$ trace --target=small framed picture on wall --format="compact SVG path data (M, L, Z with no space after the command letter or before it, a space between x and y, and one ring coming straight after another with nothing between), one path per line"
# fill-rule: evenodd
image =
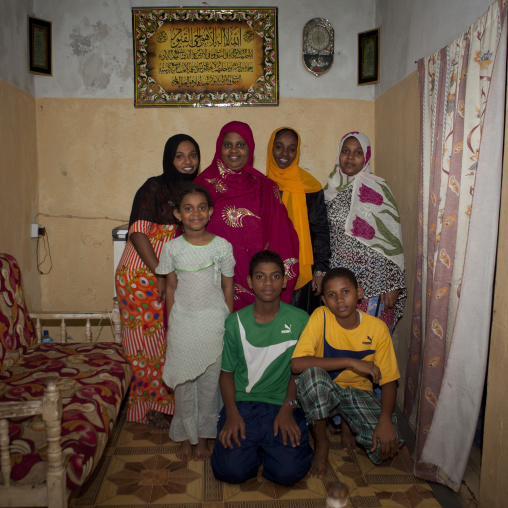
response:
M51 22L44 20L28 16L28 45L28 71L35 74L52 76L52 26Z
M379 81L379 39L380 31L378 27L377 29L364 32L358 34L358 85L364 85L378 83Z

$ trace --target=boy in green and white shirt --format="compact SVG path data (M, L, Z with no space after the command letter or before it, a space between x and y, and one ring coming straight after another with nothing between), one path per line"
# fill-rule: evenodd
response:
M292 485L305 476L309 469L312 456L305 417L301 409L297 408L295 376L291 375L290 362L295 345L308 320L308 315L303 311L280 301L280 295L286 284L283 262L279 255L271 251L262 251L253 256L250 268L249 285L255 295L255 303L229 316L226 321L220 383L224 406L220 413L217 438L212 456L212 468L217 479L232 483L240 483L256 476L259 468L263 463L263 475L274 482L286 485Z

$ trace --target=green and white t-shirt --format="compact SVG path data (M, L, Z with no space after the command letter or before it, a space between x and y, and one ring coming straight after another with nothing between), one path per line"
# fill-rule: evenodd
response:
M271 322L261 324L257 323L253 315L253 304L229 316L226 321L225 326L224 347L222 357L222 371L234 372L235 390L235 401L254 401L271 403L281 405L285 399L290 375L290 363L293 351L302 331L305 327L309 318L305 311L281 302L279 313Z

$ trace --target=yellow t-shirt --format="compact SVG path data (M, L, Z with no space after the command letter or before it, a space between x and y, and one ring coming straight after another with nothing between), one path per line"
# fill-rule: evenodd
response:
M348 357L372 362L379 367L381 374L380 385L399 379L400 375L391 337L387 326L382 320L361 312L361 323L355 330L346 330L339 325L333 313L327 307L320 307L314 311L301 335L291 358L297 358L306 356L327 357ZM343 369L329 373L331 378L342 388L351 387L369 391L373 389L372 382L367 376L357 373L350 369Z

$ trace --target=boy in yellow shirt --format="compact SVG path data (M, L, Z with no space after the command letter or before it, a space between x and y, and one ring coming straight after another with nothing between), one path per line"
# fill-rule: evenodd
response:
M314 311L295 348L291 362L292 372L300 375L297 381L298 400L302 407L310 424L314 423L313 431L315 446L310 475L321 478L325 476L329 445L326 433L326 418L339 414L347 425L343 425L343 445L349 448L355 448L355 441L365 448L370 459L377 464L396 454L403 441L398 429L394 412L397 386L396 382L400 376L389 330L384 322L357 309L358 300L362 298L362 288L358 287L356 277L349 269L335 268L326 273L322 283L322 299L326 306ZM372 383L380 384L382 393L380 402L374 393Z

